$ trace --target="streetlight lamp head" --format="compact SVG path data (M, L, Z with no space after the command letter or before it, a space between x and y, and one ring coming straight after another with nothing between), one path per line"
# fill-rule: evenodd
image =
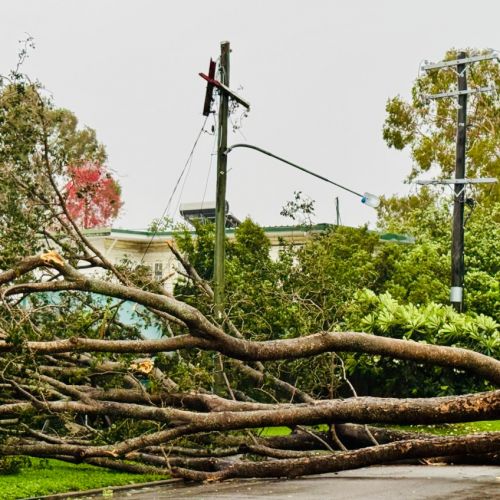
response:
M380 202L379 198L377 196L367 192L365 192L361 198L361 202L373 208L377 208L379 206Z

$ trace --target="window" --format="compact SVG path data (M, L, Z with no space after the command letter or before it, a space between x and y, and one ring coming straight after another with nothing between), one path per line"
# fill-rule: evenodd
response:
M159 280L161 280L163 277L163 264L160 262L156 262L154 265L154 279Z

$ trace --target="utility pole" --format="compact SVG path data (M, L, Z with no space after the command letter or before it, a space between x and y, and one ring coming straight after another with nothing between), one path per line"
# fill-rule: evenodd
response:
M215 79L216 64L211 58L208 74L198 73L207 83L203 112L203 116L209 116L213 99L213 92L215 88L219 90L219 115L217 135L218 146L217 153L216 198L216 210L215 223L216 227L214 259L214 306L217 319L221 319L224 303L224 288L225 282L224 273L226 212L227 208L226 197L227 167L227 128L229 113L229 98L249 110L251 104L229 88L230 60L230 45L229 41L222 41L219 67L220 81Z
M464 207L466 200L466 190L468 185L475 184L494 183L498 180L494 178L470 179L466 178L467 99L469 94L495 91L495 87L481 87L469 89L467 83L467 66L480 61L498 59L498 54L494 52L469 57L465 52L459 52L456 60L445 61L438 63L425 63L422 69L426 71L438 70L444 68L452 69L456 68L457 80L457 91L447 92L424 96L425 99L436 99L458 97L456 148L455 179L445 180L417 181L417 184L440 184L453 186L454 199L451 256L451 278L450 301L452 305L457 311L462 312L463 308L463 295L465 270L464 261Z
M464 214L465 192L464 185L459 184L455 184L454 189L455 194L454 198L451 255L451 280L450 301L452 305L458 312L462 312L463 306L463 289L465 269L464 266ZM458 89L457 132L456 141L456 153L455 180L461 179L465 179L466 159L467 106L467 81L466 64L458 62L457 67ZM457 57L458 61L465 59L468 55L464 52L460 52Z
M219 94L219 106L217 162L216 191L216 228L215 243L214 266L214 303L216 316L220 318L222 314L224 301L224 289L225 281L224 277L225 251L226 194L227 170L227 128L229 109L229 97L227 93L221 91ZM224 40L221 44L220 64L219 68L220 74L220 81L224 86L229 87L230 58L230 43Z

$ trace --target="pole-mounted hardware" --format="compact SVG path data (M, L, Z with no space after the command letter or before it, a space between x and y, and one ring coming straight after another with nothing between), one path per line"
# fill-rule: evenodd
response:
M457 193L453 194L460 196L466 189L467 185L478 184L493 184L498 182L497 178L464 178L462 179L422 180L416 180L414 184L421 185L446 185L450 186L463 185L462 189Z
M495 92L495 87L491 86L482 87L464 90L440 93L436 94L422 94L423 100L428 100L444 98L451 97L457 97L461 95L469 95L478 93L491 92Z
M208 116L210 112L210 106L213 99L213 89L216 88L222 93L226 95L243 106L248 110L250 109L250 103L233 91L225 84L215 79L215 70L216 64L211 58L209 68L209 74L199 73L200 76L207 81L207 85L204 104L203 113L204 116Z
M203 116L209 116L211 109L211 105L213 98L213 91L214 85L209 81L214 79L215 75L216 66L216 62L211 59L210 58L208 80L207 84L205 98L203 110ZM202 73L199 74L202 75Z

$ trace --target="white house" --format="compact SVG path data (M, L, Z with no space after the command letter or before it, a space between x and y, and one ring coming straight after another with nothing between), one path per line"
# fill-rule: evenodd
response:
M116 264L126 259L136 264L142 264L150 268L153 276L158 280L166 278L165 285L168 290L172 291L177 275L178 264L167 243L174 243L174 232L170 231L153 233L149 231L106 228L99 229L84 230L85 234L90 240L111 262ZM278 256L282 240L295 245L303 245L311 235L323 232L330 224L317 224L305 230L296 226L280 226L264 227L263 229L271 244L270 256L275 260ZM226 234L229 239L234 238L236 228L226 228Z

